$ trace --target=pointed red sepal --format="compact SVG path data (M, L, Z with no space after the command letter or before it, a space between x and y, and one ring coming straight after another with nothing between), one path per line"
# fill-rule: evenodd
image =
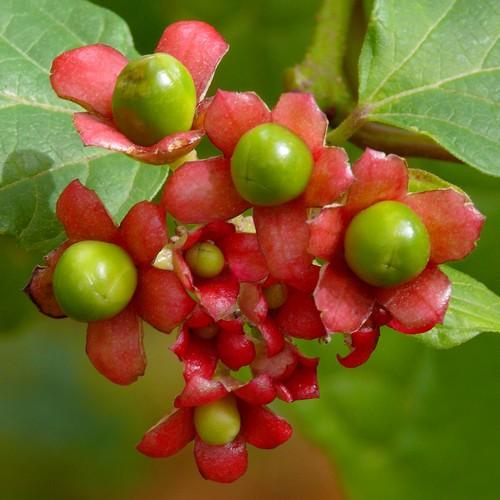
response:
M357 278L341 260L329 264L322 268L318 285L314 293L315 304L320 312L323 323L328 332L338 332L351 333L359 330L370 315L375 303L373 290Z
M221 247L225 258L232 272L240 282L257 282L265 279L268 274L266 263L263 255L260 250L257 237L254 233L234 233L222 240Z
M205 280L200 280L196 285L201 304L209 314L215 321L222 319L232 313L236 306L239 290L239 284L236 278L230 271L226 269L220 274L213 278Z
M430 265L415 279L407 283L395 287L377 290L377 301L393 316L388 326L404 333L421 333L429 330L438 323L442 323L447 309L451 294L451 284L447 276L437 267Z
M307 223L307 209L300 199L275 207L261 207L255 208L253 213L259 245L267 263L270 273L277 279L296 286L309 277L311 272L310 268L312 261L312 257L307 251L309 240L309 227Z
M218 220L201 227L198 231L200 234L196 241L212 241L219 245L225 238L235 234L236 229L233 224L222 220ZM196 242L194 241L188 246L191 246ZM184 249L189 248L185 244Z
M229 483L233 482L243 475L247 471L248 459L245 440L240 436L233 441L223 446L212 446L205 443L198 437L196 437L194 451L198 468L202 476L206 479L222 483Z
M344 149L333 147L326 147L321 149L318 157L314 165L311 177L304 195L305 204L309 207L321 207L329 204L335 201L345 193L354 180L347 154Z
M146 359L143 346L143 336L142 321L137 315L134 307L130 305L112 319L89 323L87 330L86 352L94 367L104 376L116 384L125 385L131 384L144 374L146 366Z
M276 396L276 392L272 378L266 374L262 374L255 377L245 385L233 390L233 393L240 399L252 405L264 405L273 401Z
M337 354L337 361L343 366L347 368L354 368L366 363L376 348L380 335L380 331L378 327L363 327L362 329L349 335L350 341L350 352L345 356L341 356Z
M210 380L198 375L196 375L187 381L181 394L177 396L174 402L174 406L178 408L185 407L195 407L207 404L222 398L228 394L228 390L226 388L220 381L214 380Z
M50 80L54 90L60 98L72 101L91 111L112 118L111 106L113 93L117 77L128 61L120 52L104 44L94 44L85 46L64 52L55 59L52 64Z
M277 390L278 397L283 400L290 403L297 400L313 399L319 397L319 387L317 379L317 367L319 362L319 358L308 358L299 353L297 349L296 353L297 357L297 365L291 374L283 381L278 383Z
M185 322L185 326L192 328L201 328L209 325L214 322L213 318L209 315L207 313L199 304L196 304L189 317Z
M196 376L210 380L215 372L218 357L215 343L211 340L202 339L190 333L187 327L184 325L176 341L170 348L184 364L184 369L183 374L186 381L188 381Z
M195 290L194 282L194 278L188 265L183 256L182 251L174 246L172 254L172 261L173 269L177 277L182 284L185 289L194 292Z
M221 60L228 50L229 46L218 32L210 25L204 22L192 21L181 21L171 24L165 29L155 50L157 52L164 52L170 54L182 63L189 71L194 81L199 101L203 98L211 82L216 69Z
M168 333L179 324L186 319L194 307L195 303L184 290L184 288L176 276L174 272L151 268L140 269L136 297L139 313L143 319L159 330Z
M297 92L283 93L272 112L272 122L286 127L299 136L307 145L315 158L319 155L324 143L328 125L328 121L326 116L319 108L312 94Z
M268 409L261 406L255 406L240 403L240 412L242 416L242 434L247 443L262 449L272 449L286 442L292 435L292 427L286 420L278 416Z
M115 240L118 233L118 231L104 205L96 193L96 192L82 185L79 180L73 180L62 192L58 199L56 206L56 215L64 227L69 240L73 242L85 240L94 240L111 242Z
M275 318L276 326L286 335L298 338L307 339L314 339L324 337L326 334L321 318L320 314L316 307L312 295L289 287L287 300L279 309Z
M67 241L44 257L46 266L36 266L33 271L30 281L23 290L42 313L53 318L62 318L66 317L56 300L54 295L52 281L56 265L60 257L69 245Z
M220 358L223 363L232 370L237 370L242 367L248 365L254 360L256 353L254 343L245 337L242 325L236 320L231 322L219 322L220 330L217 336L217 350ZM231 327L227 324L232 323Z
M166 243L168 238L166 228L165 214L162 208L148 201L142 201L131 208L121 223L119 230L121 240L128 252L137 264L142 265L147 265L152 263L158 253Z
M355 179L349 190L346 205L346 210L351 216L377 202L387 200L399 200L403 199L407 192L408 184L408 172L407 165L404 159L398 156L391 154L389 155L367 148L360 158L353 166L353 171Z
M200 129L177 133L167 136L152 146L143 146L135 144L123 134L119 132L111 121L104 118L87 113L75 113L73 120L76 129L80 136L84 146L94 146L122 153L142 162L151 164L160 165L170 163L184 156L197 147L204 135L204 131Z
M467 256L475 247L485 220L484 216L479 212L465 195L452 189L439 190L415 193L406 197L404 201L423 221L429 233L431 244L431 261L437 264L452 260L460 260Z
M258 95L253 92L230 92L218 90L211 104L207 110L204 123L206 132L212 143L223 152L225 157L229 158L232 154L236 145L243 134L255 127L271 120L271 114L268 108Z
M343 250L343 242L346 225L344 215L343 207L328 207L321 210L320 214L309 222L310 236L308 248L308 252L318 258L326 260L331 260L333 256L339 253Z
M193 420L193 408L181 408L168 415L147 431L141 441L137 446L137 450L143 454L155 458L163 458L171 456L178 452L194 439L195 435L195 430Z
M211 158L206 160L200 160L186 163L176 170L168 179L163 192L162 203L166 210L179 221L185 223L207 223L219 220L227 220L244 212L250 205L239 195L234 186L231 176L229 161L222 158Z
M268 313L268 306L260 286L250 283L241 283L238 303L241 311L253 324L258 325L265 321Z
M266 345L266 352L268 356L274 356L283 350L285 343L284 335L278 328L272 319L268 318L266 320L258 325L259 330Z
M266 375L270 377L273 381L282 381L290 377L296 368L299 361L296 348L291 343L286 342L284 347L278 354L273 356L265 355L259 355L251 365L252 371L255 376Z

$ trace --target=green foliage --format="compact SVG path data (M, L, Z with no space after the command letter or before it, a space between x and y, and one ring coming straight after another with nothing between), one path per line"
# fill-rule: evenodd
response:
M495 0L481 0L477 2L466 0L429 0L402 3L397 0L378 0L375 5L359 61L360 76L359 105L365 120L381 122L424 134L434 139L459 159L489 174L500 175L500 129L492 124L500 123L500 98L498 82L500 74L500 4Z
M483 332L500 332L500 298L485 286L467 275L447 266L442 266L442 270L446 272L452 283L452 296L443 325L438 325L429 332L415 336L415 338L433 347L440 349L448 349L461 344L473 338Z
M161 186L166 176L166 167L152 167L100 149L84 148L72 124L72 114L78 107L57 98L50 86L49 75L52 60L64 50L100 41L113 46L130 56L136 55L128 28L122 20L112 13L78 0L69 0L62 5L56 0L7 0L2 3L0 15L0 129L1 133L0 164L0 233L15 236L23 247L43 251L51 249L61 238L61 228L54 215L54 206L60 192L71 180L78 178L100 194L113 216L120 219L131 205L140 200L153 197Z
M493 386L500 376L498 361L500 335L483 335L451 351L433 351L418 341L455 342L449 331L411 337L385 330L373 358L363 367L351 371L339 367L333 355L342 350L339 336L328 346L318 345L313 353L322 357L320 367L321 399L285 406L299 425L298 432L315 440L329 454L348 497L354 500L471 500L495 500L500 497L500 487L495 480L498 458L500 406ZM0 354L1 449L6 451L0 461L0 482L7 498L125 498L130 495L155 496L154 477L168 478L161 494L177 495L169 489L179 476L181 462L174 459L153 464L136 453L133 447L145 429L168 409L165 402L181 389L181 376L172 356L165 360L164 336L147 335L149 366L147 376L126 391L105 382L84 357L84 331L71 331L71 322L45 321L34 314L34 308L20 292L32 261L9 242L0 240L2 280L0 318L9 320L9 326L36 318L19 336L3 336ZM225 89L254 89L271 102L280 93L282 69L295 63L310 37L317 1L251 0L235 3L231 0L146 0L142 1L99 0L125 15L142 52L151 52L164 26L180 18L198 18L214 23L231 42L231 49L214 82ZM22 97L39 101L0 110L0 120L5 128L16 108L26 114L20 123L19 153L3 166L0 184L0 231L18 235L33 213L35 183L23 179L6 199L5 176L23 168L34 174L75 159L83 163L86 154L92 170L86 183L97 188L118 218L134 200L149 196L162 181L161 169L145 167L124 157L82 148L70 124L72 105L56 98L47 83L47 74L38 74L0 37L0 60L15 56L14 62L0 62L0 88L34 78L39 93ZM30 54L47 72L51 59L61 51L79 44L63 28L66 17L73 19L73 30L88 42L96 40L100 20L107 19L106 40L132 55L132 45L123 24L113 15L79 2L4 0L0 14L0 27L4 29L14 8L21 16L3 35L24 49L35 41L41 22L51 29L40 41L53 40L42 55L35 47ZM498 250L500 219L499 180L482 177L477 171L449 163L411 161L413 168L428 169L447 181L432 179L430 174L412 175L413 190L446 187L449 181L464 188L488 219L478 249L457 267L479 278L499 293ZM51 187L50 205L39 206L37 218L20 238L26 246L49 247L60 231L51 211L58 192L72 177L71 170L61 179L57 171L39 176ZM481 308L470 308L454 325L470 325L460 335L498 326L498 312L492 310L496 300L483 287L454 270L446 269L465 301L472 292L485 297ZM201 480L193 485L183 479L182 495L190 498L206 495L211 485ZM475 17L493 2L466 2L463 19ZM15 143L4 127L0 155L9 156ZM270 475L257 480L263 484L275 484L277 463L273 459ZM40 131L32 151L25 151L24 144L33 130ZM417 9L422 2L398 2L399 20L405 9ZM415 16L397 26L409 36L415 27ZM238 497L227 484L215 494ZM454 297L450 311L456 312L466 306ZM84 164L59 168L72 168L85 179ZM265 457L264 451L250 466L254 472ZM138 174L132 198L129 186L132 182L131 170ZM430 71L441 52L438 46L433 60L425 62ZM486 115L493 133L496 113ZM490 35L477 30L477 43ZM463 38L467 54L469 48L463 30L456 29ZM268 487L262 495L271 497L276 492ZM64 23L54 27L47 15ZM45 16L37 11L35 5L50 12ZM65 111L49 110L54 105Z

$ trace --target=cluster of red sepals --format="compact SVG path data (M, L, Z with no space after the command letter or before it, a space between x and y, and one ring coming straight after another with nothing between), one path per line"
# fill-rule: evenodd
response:
M59 96L80 103L88 112L75 114L75 125L85 144L113 149L155 165L170 162L190 152L205 134L222 153L220 157L186 162L168 178L160 204L144 201L133 206L117 228L97 195L75 180L68 185L57 202L57 215L66 230L68 240L46 257L46 266L35 269L28 291L43 313L56 317L64 316L52 294L52 275L59 256L69 245L82 240L97 240L116 243L128 252L138 268L139 281L136 293L127 308L113 318L88 324L87 354L98 371L117 384L130 384L145 372L146 362L143 346L142 320L164 333L179 332L172 350L184 364L185 387L174 403L176 410L147 432L137 449L148 456L161 457L173 455L194 438L196 461L203 477L228 483L243 475L247 466L246 443L262 448L273 448L287 440L293 431L288 423L265 407L277 397L287 402L319 397L316 373L318 359L303 357L291 339L323 339L333 332L344 333L351 352L338 361L348 368L364 363L376 347L382 324L405 333L425 332L443 320L451 293L450 281L436 265L464 257L473 249L484 220L463 193L448 189L408 194L408 169L403 159L368 149L351 169L345 151L324 145L328 122L310 94L292 93L283 94L272 112L256 94L218 91L213 98L203 99L216 67L229 46L213 28L201 22L180 22L167 27L156 49L175 56L191 71L200 100L193 130L167 137L152 147L136 146L112 125L111 98L116 78L128 60L109 46L93 45L66 52L53 61L52 84ZM343 233L355 213L381 200L397 200L410 206L421 218L429 232L432 249L429 265L414 281L391 288L375 288L360 281L347 266L343 257ZM295 132L309 147L315 162L308 188L300 198L277 207L252 207L235 190L230 173L230 157L240 137L252 127L273 121ZM242 425L236 440L224 446L210 446L197 437L193 422L193 409L232 393L237 399ZM211 279L194 278L183 256L195 242L212 241L222 250L226 261L223 273ZM276 310L269 310L263 289L277 283L285 284L289 292L286 302ZM194 231L178 226L178 234L169 239L165 223L167 212L180 224L200 224ZM250 209L255 230L246 233L230 220ZM253 379L239 382L230 372L250 365ZM170 265L162 269L151 265L161 250L168 253ZM209 339L196 333L209 326L217 333ZM250 324L260 333L254 339L243 325Z

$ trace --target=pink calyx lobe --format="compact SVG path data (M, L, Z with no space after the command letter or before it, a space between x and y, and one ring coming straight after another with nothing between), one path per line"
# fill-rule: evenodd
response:
M59 97L78 103L89 112L75 114L75 126L85 146L96 146L124 153L141 161L153 164L163 164L175 161L188 153L197 146L204 134L203 127L204 106L198 106L201 114L195 117L190 131L173 134L162 139L152 146L146 147L134 143L119 131L113 122L112 107L112 98L118 76L128 61L119 51L102 44L94 44L67 51L58 56L52 64L51 81L54 90ZM217 66L228 49L228 45L217 31L208 24L198 21L181 21L168 26L165 30L155 51L168 53L182 63L188 70L195 84L198 105L202 102Z

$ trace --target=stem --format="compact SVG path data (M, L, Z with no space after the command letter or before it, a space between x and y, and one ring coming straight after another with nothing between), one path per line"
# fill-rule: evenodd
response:
M348 43L349 29L355 5L358 0L324 0L317 17L317 23L313 39L303 62L286 71L285 78L285 87L289 90L295 90L312 93L322 109L334 108L343 112L350 110L354 105L354 100L345 75L344 66L345 56Z
M367 122L352 135L351 142L361 148L370 147L388 153L392 153L404 156L422 157L461 163L461 160L459 160L433 140L426 136L392 126L374 122Z
M355 108L335 129L328 133L326 139L328 144L339 146L343 144L354 135L356 131L364 125L367 112L366 108Z

